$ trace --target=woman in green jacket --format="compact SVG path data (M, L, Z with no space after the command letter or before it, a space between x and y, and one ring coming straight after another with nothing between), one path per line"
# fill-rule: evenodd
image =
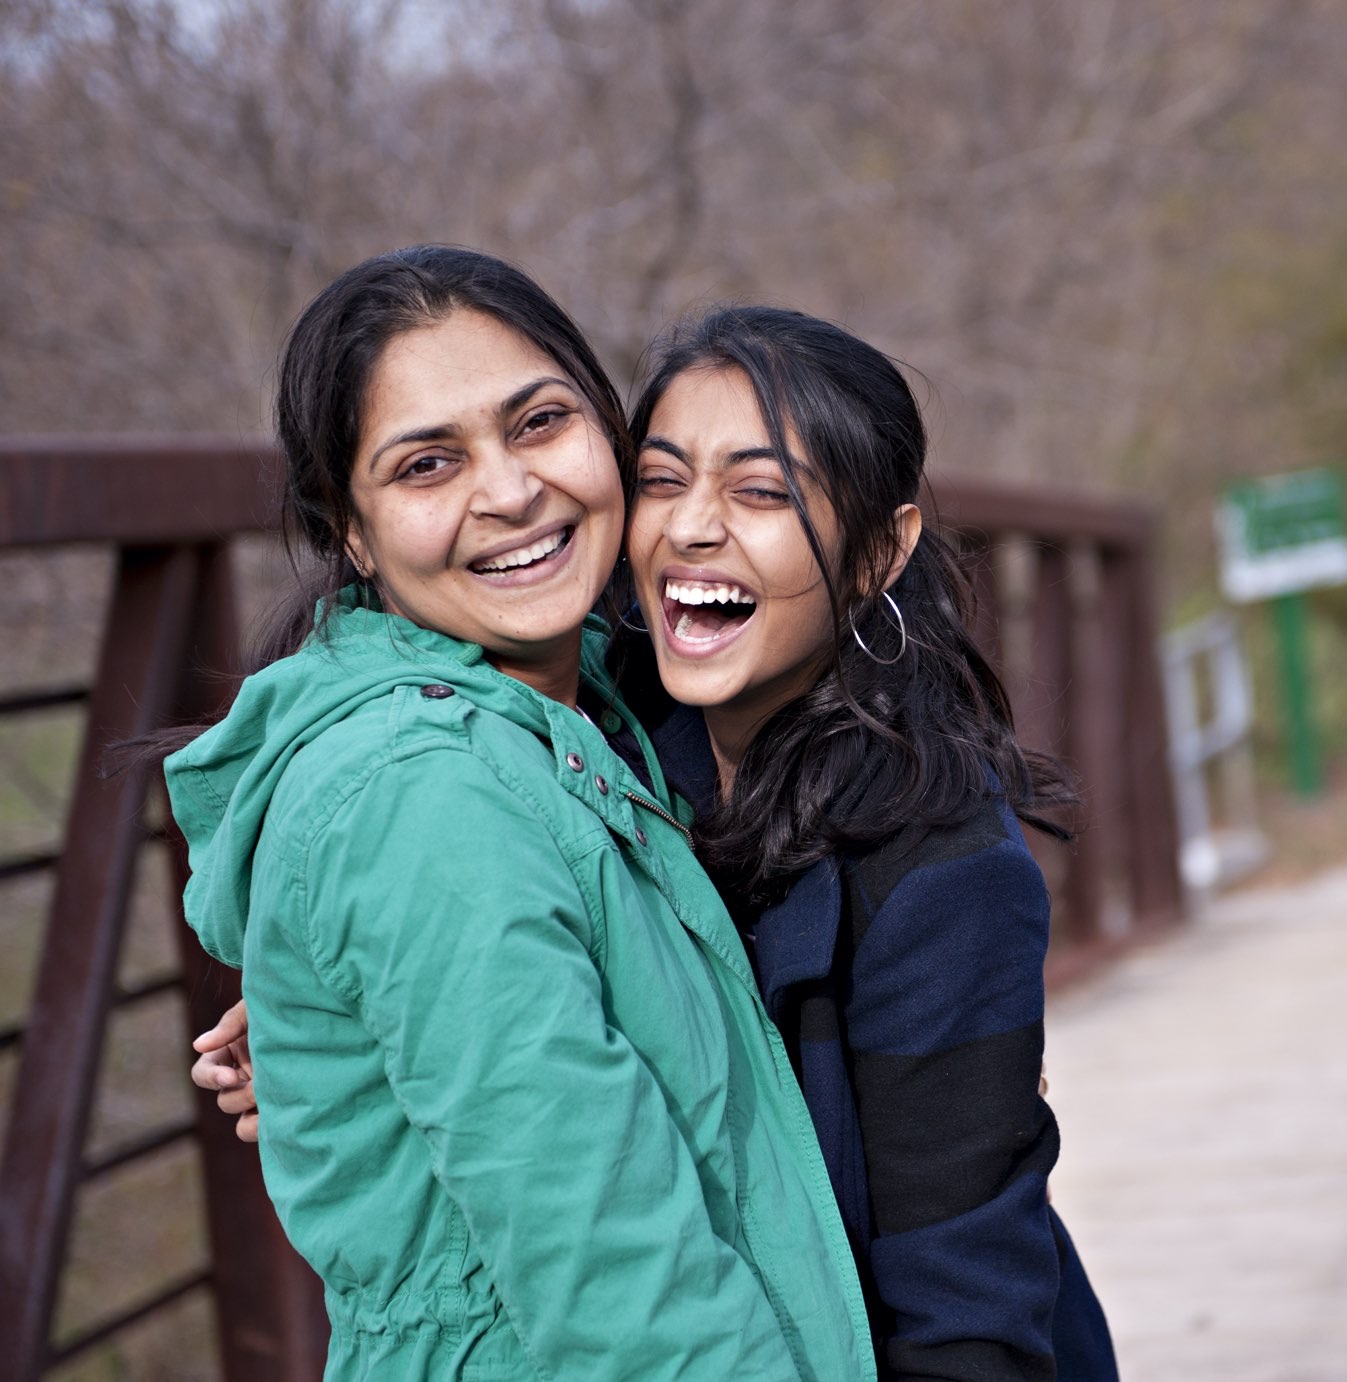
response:
M313 633L245 683L227 717L167 762L173 810L192 851L187 914L211 952L245 972L267 1184L290 1237L324 1279L332 1331L328 1378L841 1379L872 1376L863 1305L808 1114L726 912L689 850L687 831L648 744L601 669L602 628L582 629L616 559L623 518L616 452L627 444L617 398L571 321L527 277L488 256L431 246L382 256L345 273L300 316L282 360L277 408L292 520L322 562L328 584ZM636 767L614 753L602 731L636 738Z

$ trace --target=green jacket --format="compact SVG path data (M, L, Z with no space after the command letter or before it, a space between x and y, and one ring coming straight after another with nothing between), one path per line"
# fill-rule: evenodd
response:
M227 718L167 763L173 810L192 851L186 913L209 951L245 973L267 1183L289 1237L324 1279L333 1330L328 1379L786 1379L873 1378L864 1306L811 1124L778 1035L766 1017L733 925L678 828L662 817L673 808L649 746L656 801L583 717L490 668L479 649L346 602L333 614L326 636L248 680ZM586 678L606 695L598 621L586 635Z

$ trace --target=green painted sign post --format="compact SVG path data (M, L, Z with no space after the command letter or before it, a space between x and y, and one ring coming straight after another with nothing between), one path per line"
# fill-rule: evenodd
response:
M1272 601L1288 730L1290 777L1297 792L1308 797L1320 791L1322 776L1313 716L1305 591L1318 586L1347 583L1347 519L1341 474L1333 469L1324 468L1269 477L1237 484L1226 492L1217 515L1222 547L1222 583L1227 598L1235 602Z
M1288 735L1290 780L1298 794L1307 797L1317 796L1322 786L1322 773L1313 713L1309 655L1308 626L1305 597L1301 592L1275 597L1271 603L1276 629Z

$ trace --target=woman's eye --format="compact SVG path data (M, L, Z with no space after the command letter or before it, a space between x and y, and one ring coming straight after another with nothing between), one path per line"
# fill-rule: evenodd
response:
M680 487L681 482L678 478L668 474L652 473L638 476L637 485L639 490L646 493L669 493Z
M451 464L449 458L441 455L431 454L415 457L403 467L398 476L399 479L416 479L425 478L436 474Z
M789 503L789 494L785 490L763 485L765 486L746 486L736 491L736 495L741 498L745 498L754 503L777 505Z
M566 410L555 408L549 408L533 414L526 418L520 428L521 434L533 434L544 433L556 429L568 414Z

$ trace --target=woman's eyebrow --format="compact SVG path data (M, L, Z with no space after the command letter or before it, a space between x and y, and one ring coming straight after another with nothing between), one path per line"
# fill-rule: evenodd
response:
M381 456L394 447L410 443L422 443L446 441L455 438L459 433L459 429L453 424L446 423L408 431L394 436L385 441L372 453L367 467L372 471Z
M667 438L657 435L648 435L641 441L639 449L643 451L649 449L660 451L670 455L686 464L688 460L687 455L682 448Z
M460 435L461 429L456 423L446 422L401 433L385 441L373 453L368 464L371 470L383 454L393 447L411 443L419 444L451 440ZM505 416L523 406L540 390L550 385L560 385L572 390L576 387L567 379L557 376L544 376L529 382L502 401L496 409L497 417Z
M530 382L505 399L497 409L498 415L507 414L525 405L535 393L550 385L559 385L574 391L575 385L568 379L558 376L544 376Z
M775 448L769 447L753 447L737 449L723 458L722 465L727 468L733 466L759 460L780 461Z
M724 469L758 460L766 460L777 461L780 457L773 447L747 447L734 450L716 459L715 464L718 469ZM648 435L640 444L640 450L652 449L664 452L687 464L689 463L687 453L675 443L667 438L657 435Z

